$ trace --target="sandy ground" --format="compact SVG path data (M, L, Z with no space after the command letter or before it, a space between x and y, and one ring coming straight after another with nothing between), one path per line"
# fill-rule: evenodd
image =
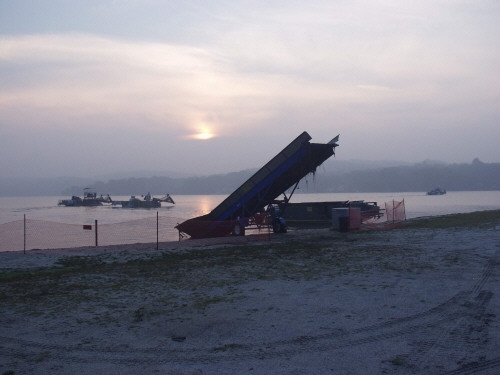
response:
M0 374L7 374L311 374L500 374L500 286L499 263L500 227L494 225L485 228L435 229L397 229L389 231L356 233L338 233L327 230L303 230L272 236L270 241L226 245L199 242L165 243L157 250L148 245L129 245L95 249L89 248L0 253L0 266L3 277L0 286Z

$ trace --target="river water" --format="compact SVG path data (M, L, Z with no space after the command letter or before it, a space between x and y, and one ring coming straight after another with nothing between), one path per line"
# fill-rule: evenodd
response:
M173 218L179 222L208 213L227 197L227 195L179 195L174 197L175 205L162 203L162 207L158 209L129 209L116 206L82 207L73 207L57 206L58 200L69 198L52 196L36 197L0 197L0 224L23 219L25 214L28 219L44 220L70 224L92 224L96 219L101 223L117 223L153 217L159 216ZM375 201L383 208L384 202L404 200L407 218L479 211L496 209L500 209L500 191L453 191L441 196L429 196L422 192L370 193L348 193L294 194L291 203L306 202L339 201L357 200ZM111 197L115 200L127 200L131 197Z

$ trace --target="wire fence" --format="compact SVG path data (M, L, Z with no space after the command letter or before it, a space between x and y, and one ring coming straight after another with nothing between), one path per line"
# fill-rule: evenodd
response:
M97 220L92 224L72 224L25 218L0 225L0 252L9 251L23 251L37 249L53 249L133 244L156 243L156 249L159 243L166 242L179 241L186 238L180 235L175 226L185 220L174 217L159 216L157 211L156 216L123 222L107 224L100 224ZM383 230L402 225L406 218L404 200L400 202L393 201L386 203L385 214L377 219L366 220L354 210L348 215L346 227L336 229L349 231L356 230ZM263 241L269 240L272 229L269 225L258 225L254 223L245 228L245 237L249 240Z
M404 199L401 201L396 201L394 200L386 202L385 203L384 215L377 218L371 218L362 221L361 228L359 229L370 230L388 230L403 226L407 224L406 219L406 212Z
M153 217L117 223L101 224L96 220L93 224L72 224L25 218L21 220L0 224L0 251L23 251L37 249L46 249L107 246L111 245L155 243L158 249L158 243L177 241L181 239L175 226L184 220L173 217L162 217L157 215ZM270 236L269 228L259 228L258 232L247 231L247 235L258 234L258 236L249 237L258 240L264 240Z

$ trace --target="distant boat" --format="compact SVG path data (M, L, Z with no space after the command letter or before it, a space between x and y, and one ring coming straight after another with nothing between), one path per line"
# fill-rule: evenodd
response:
M175 204L174 200L167 193L163 198L158 198L152 197L149 191L143 198L143 199L133 196L127 201L119 201L113 202L113 205L120 205L124 208L157 208L161 207L161 203L164 202L168 203Z
M69 199L59 200L58 205L73 207L84 206L90 207L91 206L101 206L105 203L111 203L113 202L109 194L97 196L97 194L94 189L88 188L84 189L83 199L77 196L73 196Z
M438 188L433 189L427 192L427 195L442 195L446 194L446 190L442 189L438 187Z

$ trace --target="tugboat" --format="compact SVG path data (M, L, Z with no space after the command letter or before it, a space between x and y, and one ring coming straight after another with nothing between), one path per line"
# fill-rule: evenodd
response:
M70 206L71 207L85 206L89 207L94 206L102 206L104 202L109 204L113 202L109 194L97 196L97 194L94 189L89 188L85 188L84 191L83 199L77 196L73 196L69 199L59 200L58 205Z
M446 194L446 190L442 189L438 187L436 188L431 190L427 192L427 195L442 195Z
M137 198L133 196L127 201L121 201L113 202L114 205L120 205L124 208L157 208L161 207L161 203L164 202L175 204L174 200L167 194L161 198L157 198L153 197L149 192L142 198L144 199Z

